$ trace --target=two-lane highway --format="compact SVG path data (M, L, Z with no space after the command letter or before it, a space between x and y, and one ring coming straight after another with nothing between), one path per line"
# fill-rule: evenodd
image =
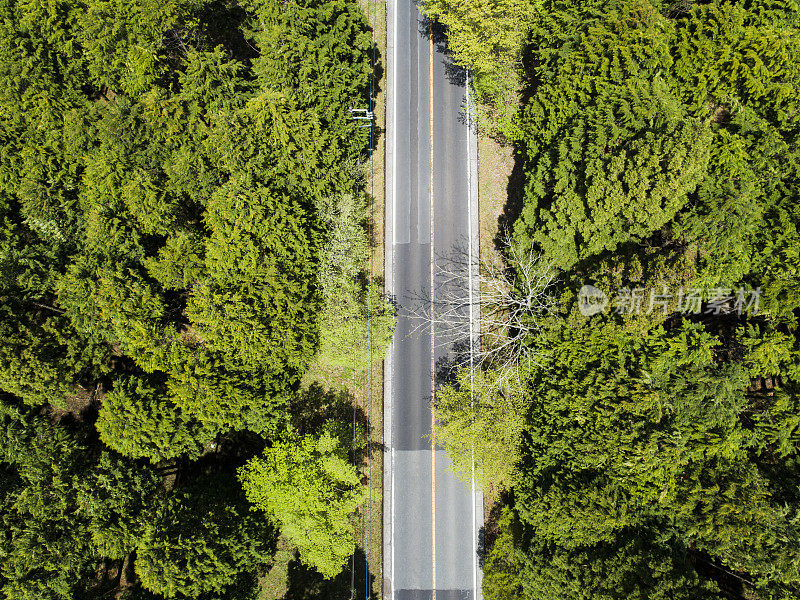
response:
M457 246L477 252L477 142L463 109L467 98L466 74L455 69L431 38L427 25L413 0L388 0L387 173L387 225L386 230L387 288L401 307L418 302L420 297L437 297L434 262ZM479 600L481 576L478 566L478 537L482 519L482 496L449 471L450 459L431 436L434 427L435 365L449 351L439 343L435 326L419 332L419 322L412 322L401 309L386 369L384 549L385 591L392 600Z

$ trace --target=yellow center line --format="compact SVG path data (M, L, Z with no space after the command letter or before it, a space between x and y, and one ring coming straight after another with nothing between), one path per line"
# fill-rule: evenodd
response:
M433 98L433 57L434 53L433 32L431 28L429 40L429 117L430 139L430 221L431 234L430 245L431 323L430 335L431 339L431 422L432 498L432 600L436 600L436 515L435 470L436 463L435 456L435 350L434 327L435 320L434 305L435 288L434 283L434 263L435 259L434 248L435 233L434 220L434 154L433 109L434 105Z

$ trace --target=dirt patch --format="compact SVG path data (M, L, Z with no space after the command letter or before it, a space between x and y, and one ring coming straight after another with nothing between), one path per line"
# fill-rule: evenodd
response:
M518 215L521 202L524 180L522 176L521 157L512 145L500 143L491 137L480 135L478 142L478 172L480 228L480 245L481 259L489 261L493 260L498 246L498 236L501 231L509 228Z
M87 411L94 401L103 395L102 385L98 385L95 390L89 390L79 385L74 385L61 406L49 405L50 418L54 421L59 421L68 416L73 418L78 421L82 420Z

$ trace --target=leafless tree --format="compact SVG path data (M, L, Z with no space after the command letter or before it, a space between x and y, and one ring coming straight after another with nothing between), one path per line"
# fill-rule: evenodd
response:
M543 317L554 312L555 300L551 288L557 280L555 269L532 250L522 250L507 237L503 240L506 251L502 258L498 255L481 260L471 259L466 247L459 245L447 256L437 257L434 273L434 290L432 294L414 294L414 303L399 308L415 321L414 334L433 329L436 347L445 349L454 355L449 367L479 368L497 373L497 385L508 385L514 377L519 381L520 369L526 370L536 363L537 351L533 341L541 332Z

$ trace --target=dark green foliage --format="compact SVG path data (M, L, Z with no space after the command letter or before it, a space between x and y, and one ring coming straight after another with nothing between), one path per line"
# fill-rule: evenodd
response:
M145 524L149 517L149 511L157 494L161 481L156 472L133 463L113 453L103 452L94 467L94 476L79 482L79 513L88 519L88 529L99 554L112 559L122 559L135 550L142 536Z
M642 245L690 249L696 252L695 281L705 286L733 285L755 274L753 285L771 285L756 265L771 254L763 249L764 238L797 230L796 218L783 219L779 228L772 219L796 203L797 153L796 98L800 83L795 9L772 7L769 19L741 8L711 4L681 11L638 1L610 1L587 6L554 3L537 16L530 44L535 75L529 99L520 117L527 157L527 196L516 231L519 242L536 244L557 264L566 269L631 240Z
M649 2L609 2L605 9L586 13L579 7L565 6L563 11L545 8L532 34L538 83L520 118L528 160L526 197L517 231L520 242L540 245L547 257L566 270L581 259L615 248L626 241L644 239L671 220L703 177L708 159L709 132L707 124L689 117L665 79L672 62L665 33L672 26Z
M770 482L758 471L762 462L781 448L761 435L763 430L741 419L755 399L748 397L749 378L743 363L715 364L714 357L721 342L698 325L687 324L673 331L655 330L643 338L631 338L623 329L609 325L570 330L555 344L542 373L531 380L533 401L527 449L536 460L526 462L518 490L520 516L542 535L566 547L612 540L615 533L665 511L694 546L726 557L740 567L757 568L753 561L759 553L772 564L780 556L800 558L792 544L770 556L768 549L784 538L793 527L780 506L771 499ZM578 497L567 492L578 485L585 491ZM772 406L759 401L761 410L771 412Z
M0 0L0 395L3 399L0 466L0 597L27 600L113 597L253 600L258 594L257 574L270 559L273 535L263 515L251 511L232 472L286 426L289 402L320 346L320 247L329 224L316 213L321 199L359 193L352 172L369 134L353 125L348 108L366 105L369 89L371 36L365 16L355 0L227 3L204 0L90 0L81 3Z
M271 555L274 536L264 520L250 510L234 479L216 478L212 481L200 479L189 489L177 489L154 510L145 526L137 552L136 569L144 587L167 598L180 597L197 597L206 592L221 592L234 583L243 571L267 561Z
M313 351L316 331L314 320L315 299L314 282L315 260L312 243L303 227L304 211L289 197L273 197L268 189L247 187L232 183L217 190L209 205L205 220L211 232L205 248L206 277L194 287L187 311L189 317L212 348L229 349L242 364L271 369L275 378L302 372ZM276 382L275 389L285 388L285 382Z
M720 597L715 585L701 582L686 550L678 544L654 539L654 531L625 532L613 543L566 550L557 546L532 547L526 556L520 579L526 597L544 600L571 598L583 600L709 600Z
M0 488L0 513L4 531L0 544L0 590L5 598L46 599L69 599L80 596L97 584L94 580L101 557L122 558L136 548L148 508L161 479L151 470L129 462L117 455L105 452L96 455L89 449L86 427L68 427L5 398L1 407L0 428L2 484Z
M515 242L540 252L562 270L561 314L549 320L540 361L520 388L529 398L522 455L514 475L513 506L488 557L484 587L487 597L550 598L703 598L707 597L794 598L800 593L797 473L800 348L797 325L800 316L798 178L798 93L800 89L798 8L795 3L768 2L668 4L637 0L548 3L534 16L529 47L530 77L518 121L525 158L526 194L515 229ZM616 296L623 286L643 288L645 313L651 288L716 288L761 288L761 314L703 314L686 318L673 303L664 314L578 316L575 292L589 282Z
M352 174L343 169L343 157L354 155L364 147L366 130L357 130L350 119L350 107L363 108L368 94L370 63L366 58L373 45L365 16L356 3L346 0L299 0L289 3L272 0L253 2L247 1L247 6L257 11L261 19L274 25L267 28L254 25L253 36L262 53L252 64L261 89L286 94L289 89L298 108L306 113L311 109L320 123L314 136L303 141L321 149L312 160L320 165L314 171L316 182L308 182L315 187L325 186L329 190L346 191L352 186ZM308 164L292 173L287 172L300 156L279 165L292 178L309 174ZM303 144L297 148L303 155Z
M0 466L3 472L2 511L3 529L0 574L0 589L6 598L41 599L71 598L73 591L84 585L98 557L92 545L87 521L76 515L79 496L76 484L88 465L84 453L86 448L64 430L53 426L45 419L31 416L25 411L2 419L2 442L3 454Z
M134 564L144 586L158 592L160 597L211 598L252 598L254 582L248 570L267 561L271 553L274 535L264 520L250 510L237 483L229 474L217 473L168 492L160 472L104 450L97 454L88 445L86 425L76 423L74 427L54 422L10 401L4 404L0 427L2 485L0 489L0 516L4 524L4 534L0 542L0 589L6 598L42 599L83 598L92 590L99 591L109 584L95 581L102 560L136 557ZM203 595L208 590L219 594Z
M685 322L669 329L657 328L639 337L627 328L602 320L581 325L574 323L555 334L528 383L532 401L514 493L515 510L525 533L501 533L488 561L485 583L488 595L502 589L526 598L639 598L702 597L714 585L700 582L686 555L740 575L775 598L790 597L799 587L800 547L797 543L797 488L793 483L797 466L798 357L796 340L779 332L752 327L731 332L733 340L717 337L702 325ZM747 348L740 360L724 360L730 347ZM520 562L525 565L521 593L512 574ZM512 528L514 522L506 515L500 527ZM770 390L758 389L765 378L772 382Z
M522 214L523 222L535 218L538 227L532 239L560 268L568 268L580 260L607 250L615 250L625 242L644 239L670 221L685 204L688 196L702 179L708 161L710 130L699 121L690 118L660 79L650 82L638 82L622 86L604 85L590 106L581 109L571 120L572 124L547 143L547 152L534 154L537 164L531 166L531 172L542 178L532 179L527 203L550 201L549 208L541 208L534 218L526 209ZM532 110L525 114L532 121L524 126L537 133L558 117L546 110L534 119Z

